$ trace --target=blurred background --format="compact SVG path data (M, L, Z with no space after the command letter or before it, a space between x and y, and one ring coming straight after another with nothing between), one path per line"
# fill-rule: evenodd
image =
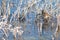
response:
M59 36L60 38L60 30L59 32L60 28L59 25L60 27L60 20L59 22L60 18L60 0L0 0L0 40L60 40Z

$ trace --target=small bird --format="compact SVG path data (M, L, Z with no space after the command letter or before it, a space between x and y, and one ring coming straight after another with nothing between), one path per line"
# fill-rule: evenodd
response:
M50 17L50 15L48 14L49 13L44 10L42 10L42 14L44 17L44 19L46 19Z
M43 22L43 29L47 29L49 25L49 21L51 16L49 15L51 14L47 14L49 13L44 10L42 10Z

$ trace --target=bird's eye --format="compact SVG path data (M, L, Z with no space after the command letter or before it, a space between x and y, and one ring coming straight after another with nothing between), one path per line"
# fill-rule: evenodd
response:
M5 19L2 20L5 21Z

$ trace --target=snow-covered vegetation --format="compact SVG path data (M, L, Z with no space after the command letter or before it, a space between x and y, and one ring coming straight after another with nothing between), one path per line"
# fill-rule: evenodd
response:
M60 34L60 20L59 22L60 18L60 0L0 0L0 40L60 40L59 36L60 37L59 35L60 35L59 32ZM13 39L8 39L11 37ZM9 35L13 35L13 37L11 36Z

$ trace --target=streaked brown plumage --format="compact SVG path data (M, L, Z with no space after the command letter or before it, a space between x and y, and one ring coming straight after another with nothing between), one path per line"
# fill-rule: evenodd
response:
M49 24L50 14L47 14L49 13L44 10L42 10L43 22L44 22L43 25L43 29L47 29Z

